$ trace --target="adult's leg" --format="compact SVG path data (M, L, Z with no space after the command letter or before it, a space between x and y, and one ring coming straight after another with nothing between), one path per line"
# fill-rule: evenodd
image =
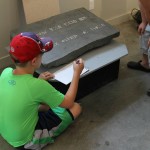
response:
M143 54L142 56L142 60L140 64L144 67L148 69L150 69L149 65L148 56L147 54Z
M150 72L150 70L148 58L148 47L149 49L148 45L148 41L150 36L150 32L146 31L145 31L143 35L140 36L140 40L139 42L142 55L142 59L141 60L137 62L133 61L128 62L127 65L129 68L142 71L146 72Z
M148 45L148 41L150 36L150 32L146 31L145 31L143 35L140 36L140 42L139 42L142 55L142 59L141 64L142 66L148 69L150 69L149 65L148 54L148 49L149 49Z

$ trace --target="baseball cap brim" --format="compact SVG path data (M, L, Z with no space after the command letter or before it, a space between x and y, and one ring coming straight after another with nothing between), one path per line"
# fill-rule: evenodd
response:
M41 38L40 38L43 45L42 50L43 53L46 52L50 51L53 47L53 42L51 38L49 37L43 37Z

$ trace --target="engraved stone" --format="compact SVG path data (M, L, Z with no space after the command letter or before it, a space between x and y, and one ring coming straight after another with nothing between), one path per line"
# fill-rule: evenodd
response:
M119 31L114 27L95 15L90 12L84 8L81 8L74 10L61 14L57 15L41 21L27 25L27 26L23 27L12 32L11 37L20 32L27 32L25 31L33 32L37 33L40 37L46 36L50 36L52 39L54 43L54 47L52 51L45 53L42 58L42 63L43 67L50 68L54 66L58 66L69 62L79 57L86 52L109 43L112 39L119 36Z

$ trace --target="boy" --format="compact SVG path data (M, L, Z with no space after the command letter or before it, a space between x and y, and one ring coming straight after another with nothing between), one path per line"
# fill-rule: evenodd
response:
M28 149L34 149L39 150L48 144L53 142L53 138L57 136L67 128L80 113L81 109L80 105L74 102L76 96L80 74L84 68L83 59L78 59L79 63L73 62L73 67L74 71L72 81L68 90L66 94L64 95L52 87L46 80L47 80L53 77L53 74L47 72L40 74L39 79L33 77L33 74L36 69L40 67L42 56L43 53L51 50L53 46L53 42L48 38L40 38L35 34L31 32L25 32L15 36L12 40L10 44L10 49L9 53L16 66L14 70L11 68L6 68L2 73L0 77L0 133L3 138L10 144L14 147L21 150Z

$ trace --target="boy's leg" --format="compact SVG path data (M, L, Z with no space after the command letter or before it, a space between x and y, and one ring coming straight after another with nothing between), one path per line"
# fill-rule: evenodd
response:
M80 114L82 110L82 109L79 103L74 103L73 107L70 109L69 108L70 111L74 117L75 120Z
M54 142L54 139L52 133L51 135L51 130L56 130L59 126L61 122L61 118L50 109L46 112L40 112L38 113L39 119L35 128L35 130L33 134L33 137L30 142L26 143L25 145L18 147L17 148L17 149L22 150L28 149L31 150L29 149L35 150L39 150L49 144Z
M18 150L33 149L39 149L46 146L47 144L55 142L54 141L54 137L55 137L61 134L74 120L74 119L78 117L81 112L81 107L79 104L75 103L74 103L73 107L69 110L64 108L58 107L51 109L46 112L39 112L39 119L35 129L34 135L32 140L28 143L23 146L21 146L17 148Z
M38 110L40 112L48 111L50 108L47 104L40 104Z
M74 103L73 107L69 109L65 109L65 108L58 107L54 109L52 109L54 113L55 113L60 117L62 121L57 129L52 131L53 137L55 137L59 135L71 124L72 124L72 123L74 120L75 119L78 117L81 112L81 108L80 104L76 103Z

